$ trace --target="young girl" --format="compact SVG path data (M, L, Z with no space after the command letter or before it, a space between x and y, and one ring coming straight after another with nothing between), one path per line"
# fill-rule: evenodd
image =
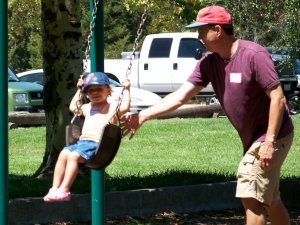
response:
M87 75L85 79L79 78L77 85L78 89L72 100L69 109L75 114L84 116L85 118L82 130L82 133L78 142L72 145L65 147L60 153L55 167L52 187L50 189L46 196L43 198L45 202L64 201L69 201L71 197L70 189L78 173L79 168L79 164L84 164L92 159L95 154L103 129L108 122L115 123L118 121L115 111L118 101L113 101L109 103L107 98L112 93L108 77L103 73L99 72L95 72ZM124 88L123 97L118 113L119 116L121 116L130 110L130 84L129 80L125 80L123 83ZM82 92L86 94L90 102L83 105L80 96L80 90L83 86Z

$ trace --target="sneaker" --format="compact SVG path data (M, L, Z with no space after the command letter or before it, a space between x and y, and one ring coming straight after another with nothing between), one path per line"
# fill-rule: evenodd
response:
M60 189L55 189L57 190L53 189L55 190L51 190L50 189L49 194L48 194L44 197L44 201L49 202L58 202L67 201L71 200L71 194L72 193L63 191Z

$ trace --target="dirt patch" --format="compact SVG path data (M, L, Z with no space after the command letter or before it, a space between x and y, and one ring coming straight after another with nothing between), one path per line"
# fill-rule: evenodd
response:
M160 213L150 217L128 217L130 216L119 218L111 218L106 221L106 225L238 225L245 224L245 220L244 211L241 209L228 209L230 210L219 211L215 211L192 213L178 214L171 212ZM300 208L298 209L293 209L289 210L290 215L291 217L292 225L300 225ZM65 222L63 223L53 223L47 225L90 225L90 222L82 223L77 223Z

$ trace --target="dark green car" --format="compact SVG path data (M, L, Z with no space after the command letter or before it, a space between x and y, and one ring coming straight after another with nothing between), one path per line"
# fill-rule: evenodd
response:
M44 111L43 102L43 86L42 86L38 84L26 82L21 82L11 69L8 68L8 112L17 111L38 112L42 112Z
M298 88L297 68L297 59L295 63L292 63L290 54L291 50L291 49L284 48L286 49L268 48L267 49L271 55L273 61L277 72L279 76L283 90L284 94L285 94L286 100L290 109L291 114L293 114L300 113L300 98Z

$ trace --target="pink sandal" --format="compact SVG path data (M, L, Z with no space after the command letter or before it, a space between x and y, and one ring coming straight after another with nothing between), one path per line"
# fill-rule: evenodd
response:
M57 189L51 188L48 193L44 198L44 201L47 202L56 202L67 201L71 200L71 193L69 192L62 191L61 189Z
M45 202L49 202L50 201L49 196L50 196L58 189L56 188L50 188L47 194L47 195L44 196L43 199Z

